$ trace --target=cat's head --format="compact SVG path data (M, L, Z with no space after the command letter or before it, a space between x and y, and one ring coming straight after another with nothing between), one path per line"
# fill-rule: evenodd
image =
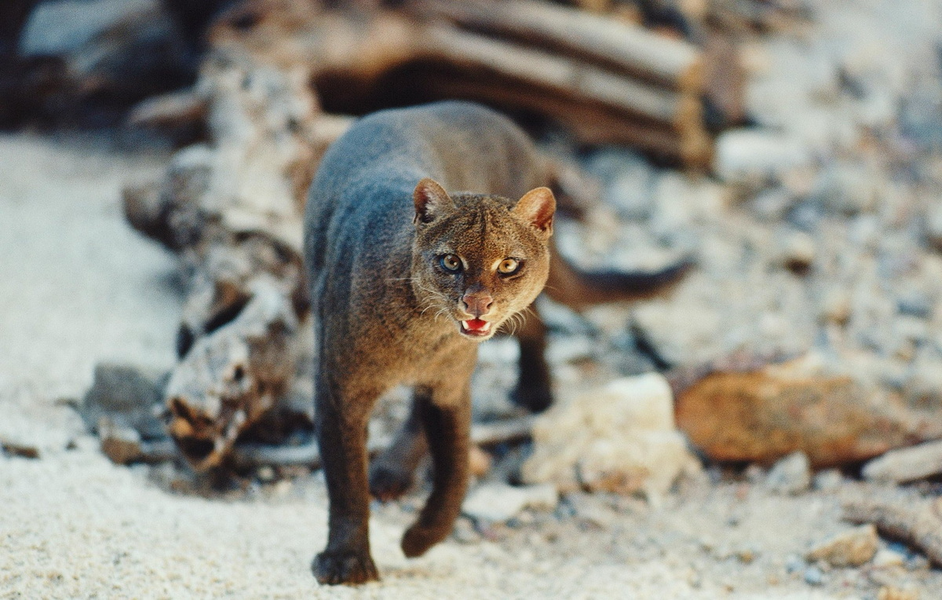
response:
M455 326L464 337L479 341L492 337L501 326L531 303L542 290L549 272L549 243L556 203L552 192L544 187L533 189L517 201L498 196L461 193L450 195L435 181L423 178L416 187L414 193L416 235L413 249L412 286L424 312L453 320Z

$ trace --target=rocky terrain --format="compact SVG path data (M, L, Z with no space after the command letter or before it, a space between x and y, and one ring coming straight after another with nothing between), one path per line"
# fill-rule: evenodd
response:
M942 167L942 79L939 56L942 9L940 2L821 2L810 2L812 18L771 33L742 36L747 112L755 123L719 134L712 173L699 175L661 166L625 147L578 148L563 134L540 140L547 152L564 156L596 179L600 194L581 220L563 220L556 230L567 257L587 267L653 268L692 253L699 265L670 295L634 305L598 306L578 313L543 302L559 404L533 425L533 442L498 442L475 454L476 481L452 538L422 559L408 562L397 547L399 536L423 501L422 488L396 503L373 505L372 544L384 581L355 589L318 589L307 566L326 536L326 496L320 473L297 465L254 466L221 483L195 474L180 461L124 466L111 463L76 411L99 363L121 363L162 374L172 367L185 283L176 259L132 232L122 215L121 189L157 177L174 158L162 150L131 150L103 136L3 135L0 146L0 323L0 435L0 597L149 597L457 597L819 598L930 599L942 591L937 531L903 543L874 517L859 519L851 509L873 503L939 515L941 467L901 485L862 463L891 447L942 437ZM819 429L800 432L807 445L787 457L750 415L727 411L681 375L704 367L732 374L724 385L758 404L810 394ZM521 417L509 399L516 348L508 339L485 344L473 392L478 423ZM402 396L385 399L370 433L381 440L403 413ZM710 414L683 412L705 403L723 420L723 447L699 437ZM868 443L833 444L828 436L846 428ZM767 364L782 359L799 372L769 374ZM797 413L781 429L806 421Z

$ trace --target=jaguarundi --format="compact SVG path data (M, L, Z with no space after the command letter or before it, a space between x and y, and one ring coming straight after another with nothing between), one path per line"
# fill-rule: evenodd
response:
M329 534L326 548L314 560L311 568L321 584L356 584L378 579L368 540L369 497L393 498L407 490L417 463L426 452L431 454L433 489L416 522L405 533L401 544L406 557L420 556L450 533L467 488L471 409L470 382L479 343L512 324L521 343L518 401L536 411L547 407L550 399L550 378L543 356L543 326L536 316L523 314L547 284L549 296L572 306L653 294L679 277L688 266L685 262L653 274L581 273L563 262L550 244L556 203L552 192L543 186L544 166L528 137L506 117L470 102L443 102L419 107L381 111L361 119L326 152L310 189L305 216L305 249L317 346L315 376L316 427L329 496ZM412 411L393 445L377 459L368 478L366 443L367 422L377 398L400 383L414 386Z

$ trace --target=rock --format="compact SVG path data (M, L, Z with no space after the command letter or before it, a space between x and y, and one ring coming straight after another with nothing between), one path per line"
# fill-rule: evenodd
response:
M517 487L499 483L488 483L477 487L467 496L462 505L462 513L476 520L490 522L505 522L515 517L525 508L530 508L551 510L555 508L558 501L558 494L554 486L547 484Z
M851 299L848 291L839 287L833 287L826 291L819 303L819 312L821 319L830 322L840 325L846 324L851 315Z
M844 478L841 472L836 469L825 469L814 476L812 481L814 489L822 491L829 491L838 489L844 483Z
M797 138L770 130L756 129L733 129L723 133L717 138L714 165L715 172L725 181L735 183L761 182L781 176L787 171L810 164L812 159L811 152Z
M872 560L872 565L877 568L885 568L904 567L906 563L906 555L891 549L884 548L877 551Z
M116 425L133 429L146 439L157 438L166 436L163 424L156 415L162 404L165 379L162 374L146 372L133 366L103 363L95 367L93 384L86 394L80 407L79 411L88 429L95 432L103 416Z
M870 459L892 448L911 444L912 435L920 435L913 428L913 415L904 408L868 391L848 376L829 374L826 368L808 367L810 355L804 359L742 372L727 371L711 373L678 391L676 414L678 426L688 435L691 442L713 460L769 463L795 451L804 451L814 468L831 467Z
M818 202L827 212L847 215L851 215L874 210L886 193L884 175L862 164L850 164L840 163L823 170L812 196L812 200Z
M809 234L799 231L790 231L778 239L778 250L779 262L791 271L798 273L806 273L815 260L816 252L816 245L814 240Z
M823 584L824 580L824 575L821 569L815 566L811 566L804 570L803 578L806 583L813 586L818 586Z
M810 561L822 560L835 567L860 566L870 561L877 552L879 545L879 539L875 526L871 524L865 524L834 536L817 545L809 551L806 558Z
M141 436L139 432L133 428L113 422L107 417L102 417L99 422L97 428L101 443L101 450L113 463L125 465L137 461L142 457Z
M487 474L491 467L492 460L489 454L476 445L472 445L470 449L469 458L469 467L471 475L475 477L482 477Z
M601 179L604 184L602 199L606 204L616 209L621 217L628 219L646 219L654 206L652 189L655 171L644 157L627 149L617 148L605 148L593 154L586 163L586 169Z
M4 440L0 439L0 454L30 459L37 459L41 456L38 448L32 445L14 442L9 440Z
M920 600L920 595L918 591L913 589L903 589L892 586L882 586L879 591L877 596L877 600Z
M928 242L937 250L942 251L942 206L938 203L933 203L926 217L925 223L926 235Z
M798 494L807 490L811 484L810 464L807 456L802 452L795 452L783 458L773 465L766 478L765 485L773 491L785 494Z
M528 483L554 483L562 492L583 489L612 491L626 494L643 491L650 497L656 497L668 491L678 477L685 473L699 471L700 465L687 449L683 436L675 429L671 390L666 380L658 374L647 374L641 376L614 380L604 387L586 393L572 401L558 404L537 419L533 428L534 452L522 467L522 479Z
M862 473L865 478L873 481L899 483L904 483L942 474L942 441L934 441L907 448L892 450L882 456L871 461L864 466Z
M929 298L922 294L911 294L897 299L897 308L900 314L923 319L928 319L932 317L933 311L933 303Z

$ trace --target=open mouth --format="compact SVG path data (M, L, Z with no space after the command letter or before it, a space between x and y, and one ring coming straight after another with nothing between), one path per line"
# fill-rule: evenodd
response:
M491 331L491 322L475 318L475 319L460 321L460 330L462 334L471 337L486 337L490 335Z

